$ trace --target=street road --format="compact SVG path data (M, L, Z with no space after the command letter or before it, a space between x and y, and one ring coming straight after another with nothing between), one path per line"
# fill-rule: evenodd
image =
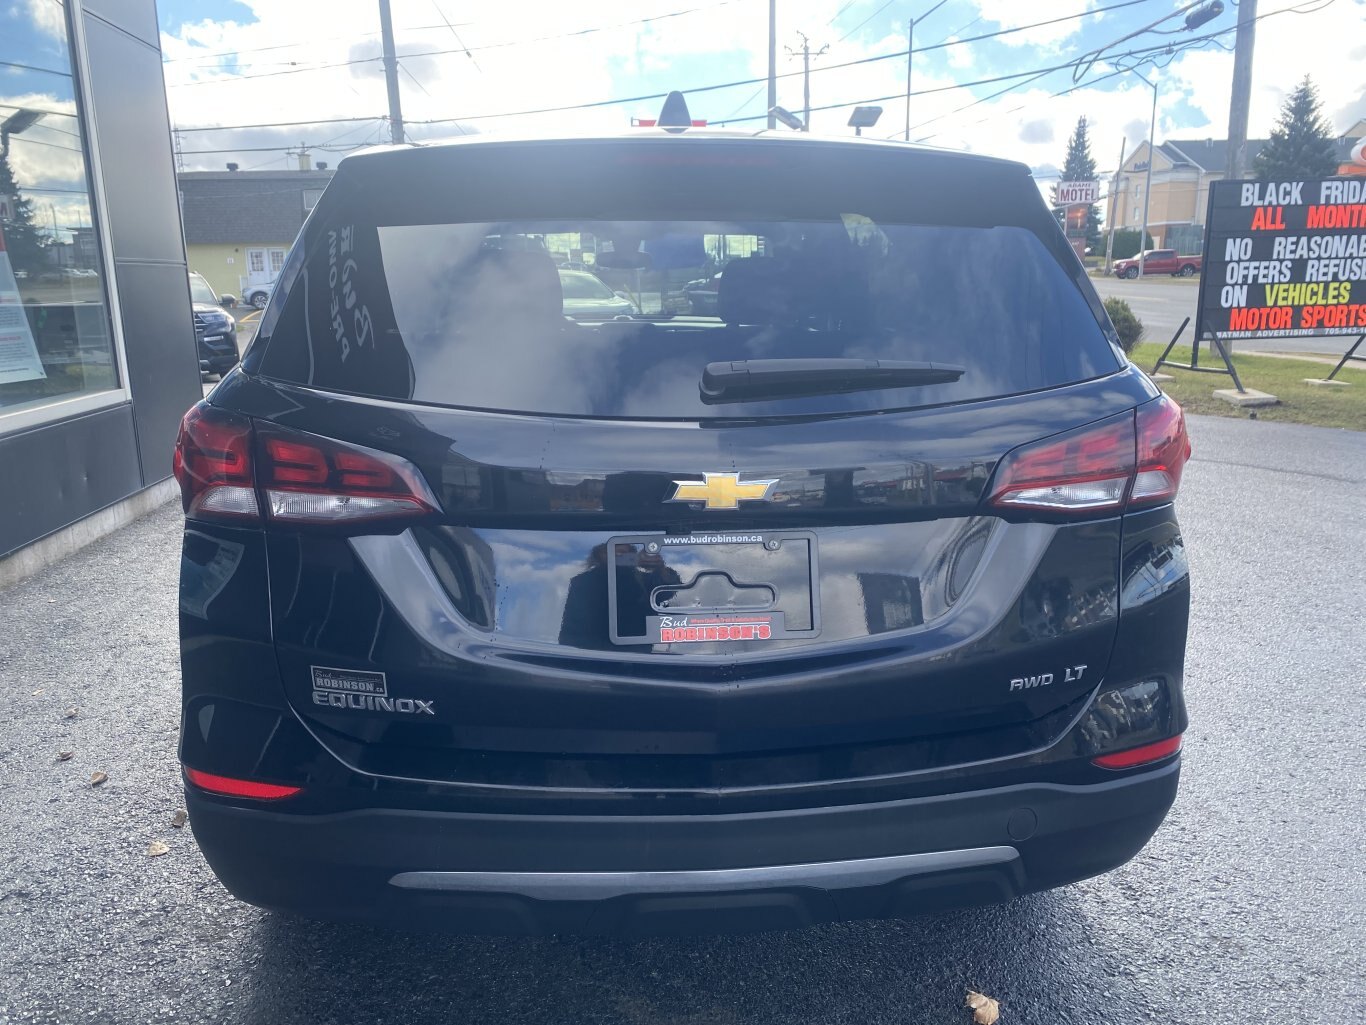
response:
M237 322L237 343L239 354L244 353L250 342L254 339L262 312L249 307L238 307L233 311L233 315Z
M1101 298L1116 296L1127 301L1146 329L1143 341L1167 344L1186 316L1192 318L1172 356L1184 362L1189 358L1195 323L1199 278L1179 279L1166 276L1124 280L1111 276L1092 279ZM1351 345L1354 337L1271 338L1235 341L1234 351L1251 352L1319 353L1340 357Z
M1180 502L1195 588L1187 677L1191 716L1181 793L1171 817L1137 860L1108 876L1004 906L897 922L858 923L789 933L626 942L579 938L497 939L427 936L285 920L235 903L211 876L187 830L168 825L181 801L175 755L178 668L175 631L179 506L167 507L0 595L0 913L0 1024L190 1022L264 1025L494 1023L965 1025L964 990L973 987L1002 1001L1002 1025L1124 1025L1188 1023L1331 1025L1360 1020L1366 1001L1366 875L1360 867L1366 840L1366 693L1361 598L1366 591L1359 527L1366 519L1366 434L1257 421L1193 418L1194 452ZM145 856L152 840L170 846L165 857ZM87 783L95 769L110 776L98 789Z

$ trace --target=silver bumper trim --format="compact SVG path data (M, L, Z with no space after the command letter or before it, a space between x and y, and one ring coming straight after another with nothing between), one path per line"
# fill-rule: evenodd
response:
M692 894L811 887L826 890L878 886L912 876L1005 864L1020 858L1015 847L998 846L841 861L714 870L575 872L412 871L395 874L388 882L399 889L475 893L509 893L542 900L589 901L639 895Z

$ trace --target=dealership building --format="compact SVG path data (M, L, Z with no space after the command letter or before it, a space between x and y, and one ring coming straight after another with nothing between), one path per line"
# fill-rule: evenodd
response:
M192 319L154 0L43 0L10 6L0 41L0 289L0 476L6 501L0 519L0 583L19 576L172 497L172 452L179 418L202 393Z

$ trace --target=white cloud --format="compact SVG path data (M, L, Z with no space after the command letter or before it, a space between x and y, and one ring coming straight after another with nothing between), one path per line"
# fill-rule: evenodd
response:
M766 72L767 4L754 0L718 4L711 0L640 0L626 9L611 0L509 5L489 0L472 0L459 6L456 30L475 58L457 51L407 59L401 82L405 117L413 121L586 103L698 83L695 69L705 61L709 80L759 78ZM183 136L185 150L334 140L339 145L383 137L386 100L378 54L378 25L372 0L249 0L259 22L188 25L163 40L171 107L176 121L187 126L355 117L375 119L312 130L284 129ZM1063 142L1083 113L1090 119L1093 153L1102 171L1114 167L1120 137L1131 148L1147 136L1152 93L1136 77L1118 78L1053 99L1051 95L1072 84L1066 71L958 111L979 97L1006 85L928 93L963 81L1052 63L1098 14L916 58L911 139L1017 158L1034 167L1061 162ZM1285 94L1307 70L1315 74L1327 112L1349 115L1366 91L1366 45L1361 36L1366 0L1341 0L1313 14L1279 16L1261 21L1250 132L1265 136ZM1159 77L1159 138L1225 134L1232 56L1220 49L1182 54ZM859 23L858 7L829 24L842 5L836 0L785 0L779 7L779 71L800 69L782 48L796 43L795 28L809 32L813 46L832 44L816 68L905 49L904 27L888 12L841 42L838 37ZM890 136L905 123L905 60L891 59L812 75L812 105L885 96L882 123L870 135ZM658 99L627 105L512 118L470 119L469 127L488 132L587 132L624 127L628 115L655 116ZM1046 5L1015 0L974 0L957 13L977 12L986 31L1095 9L1097 0L1056 0ZM429 7L395 6L398 53L459 49L454 35ZM762 108L762 85L690 95L694 116L723 120L748 99L747 114ZM358 59L362 64L252 79L214 70L202 54L240 50L244 77ZM191 167L219 167L226 158L282 167L283 153L188 157ZM850 106L813 114L816 130L844 134ZM1105 16L1113 35L1120 35L1156 15L1143 13ZM779 102L793 110L801 107L801 78L779 80ZM574 32L587 26L617 26L591 34L499 47L502 42ZM1345 51L1324 59L1323 39L1351 40ZM696 14L628 25L690 6L705 8ZM456 134L455 126L414 127L413 134ZM230 78L231 84L189 85L192 80ZM314 158L335 161L339 154L314 149ZM304 46L261 50L301 40Z
M26 0L25 5L29 20L38 30L51 37L64 42L66 38L66 26L63 6L48 0Z
M955 45L957 46L946 47L944 51L947 60L952 69L965 70L974 66L975 58L970 45ZM945 42L957 42L960 37L951 35Z
M1282 14L1258 22L1248 132L1250 137L1263 138L1268 135L1288 94L1307 73L1313 78L1335 132L1350 127L1351 103L1366 95L1366 41L1361 30L1366 21L1366 0L1342 0L1310 14ZM1202 115L1202 121L1182 126L1181 131L1223 138L1227 135L1233 55L1222 50L1188 52L1178 57L1164 74L1165 81L1185 95L1190 105ZM1258 10L1263 15L1289 7L1287 0L1277 6Z
M0 112L9 113L11 109L33 109L48 112L21 134L10 136L8 161L15 177L22 187L84 186L85 168L75 116L75 105L70 99L61 99L51 93L0 94Z
M1001 42L1013 47L1037 47L1054 51L1066 40L1079 33L1085 24L1093 23L1097 18L1085 19L1070 17L1095 9L1097 0L1054 0L1045 6L1020 0L977 0L977 7L982 19L1005 29L1013 29L1041 21L1068 18L1067 20L1000 37Z

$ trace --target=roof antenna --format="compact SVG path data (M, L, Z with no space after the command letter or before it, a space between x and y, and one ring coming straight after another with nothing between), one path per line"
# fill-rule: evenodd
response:
M693 122L684 97L680 91L671 91L666 97L657 122L657 126L673 133L679 133L692 126Z

